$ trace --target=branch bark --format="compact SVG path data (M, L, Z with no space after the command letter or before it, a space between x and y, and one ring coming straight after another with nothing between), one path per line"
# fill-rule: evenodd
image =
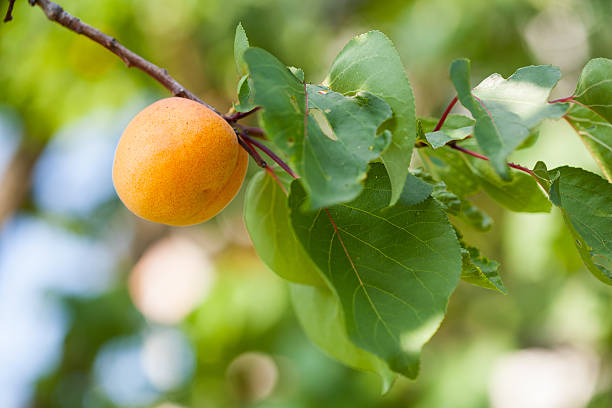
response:
M16 0L9 0L9 3L7 11L4 19L3 22L6 23L12 20L12 14L14 6Z
M5 171L0 176L0 184L2 187L0 190L0 226L21 206L27 196L30 186L32 177L31 176L36 162L39 156L43 152L44 144L34 146L22 145L14 155Z
M28 0L32 6L37 5L41 8L48 19L57 23L78 34L83 35L103 46L123 60L128 67L134 67L139 69L157 81L170 91L175 96L187 98L202 104L217 113L219 113L216 109L186 89L164 69L152 63L125 47L114 38L87 24L63 10L61 6L49 0Z

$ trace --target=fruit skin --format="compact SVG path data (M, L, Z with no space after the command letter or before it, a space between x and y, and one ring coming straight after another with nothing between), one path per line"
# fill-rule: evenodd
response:
M113 167L113 182L117 193L124 204L135 214L150 221L177 226L190 225L206 221L221 211L236 195L244 179L248 162L248 154L240 147L233 129L226 121L213 111L198 103L184 98L173 97L157 101L144 109L133 118L126 128L116 149Z

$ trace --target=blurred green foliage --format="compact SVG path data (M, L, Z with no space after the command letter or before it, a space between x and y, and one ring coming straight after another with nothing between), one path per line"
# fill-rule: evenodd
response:
M178 326L195 350L195 367L190 379L173 389L160 392L154 403L169 401L189 407L405 407L491 407L491 383L500 357L519 349L573 346L594 355L599 374L590 408L612 407L612 294L585 272L557 210L550 214L511 214L484 197L476 201L496 221L490 233L466 233L465 241L483 248L484 254L499 261L508 296L462 284L452 296L447 317L440 331L424 349L422 373L417 381L399 380L389 393L382 397L376 376L345 368L319 352L304 336L288 303L286 286L260 263L245 237L241 219L242 195L218 219L199 227L177 230L199 242L208 252L213 245L216 279L204 301ZM320 81L337 52L356 34L378 28L394 40L415 90L418 116L437 116L453 95L447 66L457 56L472 59L473 84L494 71L507 76L520 66L541 63L559 64L568 82L562 81L552 96L567 96L585 60L595 56L612 57L612 2L605 0L390 0L289 1L281 0L121 0L93 1L59 0L64 9L122 41L124 45L163 67L188 88L223 112L232 105L238 80L232 52L235 26L241 21L252 45L267 49L286 64L303 68L308 82ZM12 23L0 25L0 108L13 112L23 125L22 144L41 147L53 140L59 129L96 110L130 111L168 93L143 73L125 67L116 57L98 45L48 21L41 12L18 0ZM167 232L133 220L120 205L104 203L89 219L51 215L28 198L21 210L87 237L107 236L112 242L122 239L107 233L126 219L131 251L118 257L119 277L109 292L86 298L67 297L60 301L70 321L59 360L37 383L31 407L118 407L100 387L95 368L100 347L116 337L136 335L157 326L135 310L127 286L129 271L148 245ZM533 149L519 152L512 159L529 166L542 158L551 168L560 164L585 165L589 160L583 146L560 124L545 124ZM233 365L239 355L253 350L272 357L277 373L274 389L260 402L257 367ZM228 375L230 365L237 367L238 375Z

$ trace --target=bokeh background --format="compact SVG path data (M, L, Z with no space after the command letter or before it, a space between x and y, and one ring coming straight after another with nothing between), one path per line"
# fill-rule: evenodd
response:
M114 55L92 42L46 20L41 11L17 0L15 20L0 27L0 408L221 407L379 407L612 408L612 291L590 276L581 263L559 214L510 214L484 196L475 199L495 219L495 227L485 235L466 231L467 240L482 247L485 254L502 262L502 276L509 292L506 296L461 283L453 295L444 325L423 351L421 376L415 381L401 379L382 397L377 376L352 370L334 362L307 340L296 321L285 284L261 263L251 245L242 220L243 193L215 220L190 228L170 228L142 221L129 213L116 198L110 178L114 148L125 125L136 112L168 92L141 72L127 68ZM60 0L65 9L119 39L130 48L167 69L187 87L223 112L231 106L237 82L232 51L234 27L241 20L253 45L268 49L288 65L304 68L308 82L321 81L335 55L351 37L371 29L380 29L394 40L415 90L419 116L438 116L453 95L446 72L455 57L469 57L473 63L473 84L495 71L507 76L523 65L549 63L559 66L565 75L552 96L569 96L585 61L594 56L612 57L612 3L608 0L308 0L114 0L100 1ZM584 146L564 123L545 123L535 147L517 153L513 160L530 167L540 158L551 167L565 163L597 171ZM3 15L8 1L0 1Z

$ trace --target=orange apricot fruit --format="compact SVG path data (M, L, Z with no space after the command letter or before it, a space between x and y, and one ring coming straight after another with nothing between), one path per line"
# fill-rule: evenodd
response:
M240 147L233 129L222 117L201 104L184 98L174 97L157 101L138 113L130 122L123 133L116 149L113 166L113 182L118 195L127 208L140 217L154 222L177 226L192 225L208 220L218 213L234 198L244 179L248 162L248 154Z

